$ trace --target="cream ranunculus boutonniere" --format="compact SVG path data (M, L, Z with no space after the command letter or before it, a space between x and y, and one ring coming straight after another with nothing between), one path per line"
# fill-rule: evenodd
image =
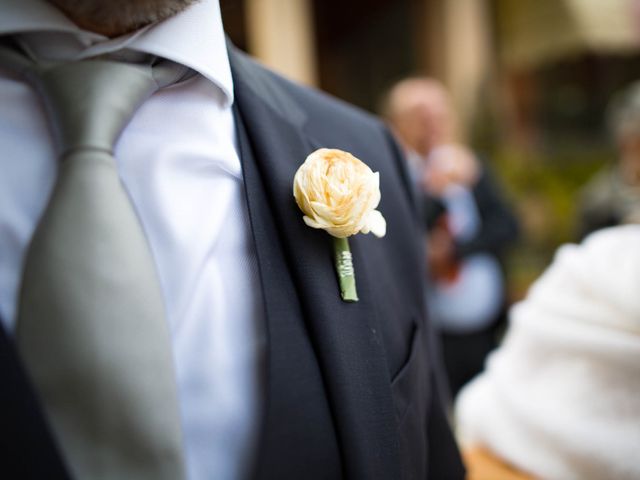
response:
M303 219L308 226L325 230L334 237L336 265L343 301L358 301L352 259L347 238L358 233L372 233L378 237L383 237L386 232L386 221L380 212L376 210L381 198L379 186L379 174L374 172L364 163L349 153L336 149L322 148L310 154L295 174L293 192L297 204L304 214Z

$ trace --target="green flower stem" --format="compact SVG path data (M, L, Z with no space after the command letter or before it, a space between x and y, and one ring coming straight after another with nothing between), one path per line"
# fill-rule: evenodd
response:
M358 298L356 289L355 274L352 260L352 256L347 238L338 238L334 237L333 239L335 258L335 265L340 287L342 300L348 302L357 302Z

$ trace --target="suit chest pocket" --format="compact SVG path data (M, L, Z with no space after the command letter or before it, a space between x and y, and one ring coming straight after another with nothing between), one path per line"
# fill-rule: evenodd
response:
M413 330L409 353L406 361L394 377L391 384L397 427L401 458L403 469L403 478L424 478L420 472L426 472L428 445L427 446L428 415L431 399L429 353L427 347L427 340L422 329L416 326Z

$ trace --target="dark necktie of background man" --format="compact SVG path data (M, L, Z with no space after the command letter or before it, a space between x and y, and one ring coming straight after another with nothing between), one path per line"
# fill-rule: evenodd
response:
M119 178L113 154L114 144L137 108L158 89L184 78L188 70L165 60L145 65L98 59L55 65L42 65L12 46L0 45L0 64L19 70L41 95L59 146L58 175L56 185L27 252L21 288L15 341L73 476L83 479L157 479L178 480L184 477L180 424L170 340L159 283L149 247L136 214Z

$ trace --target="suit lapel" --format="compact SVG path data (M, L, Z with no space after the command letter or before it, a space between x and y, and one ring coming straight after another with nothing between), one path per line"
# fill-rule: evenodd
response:
M265 409L253 477L257 479L329 478L338 479L342 477L342 464L333 420L319 364L305 324L295 285L288 270L285 250L266 193L259 175L255 156L247 135L243 120L236 108L236 127L246 189L250 221L255 244L267 319L265 331L268 345L262 372Z
M230 47L230 57L234 80L237 107L244 121L256 160L255 168L261 180L286 253L286 262L300 302L302 314L320 365L341 448L346 476L350 478L400 478L398 448L387 364L379 332L366 264L366 243L354 237L352 244L360 301L350 304L341 301L333 264L331 239L327 233L307 227L293 199L292 186L294 174L309 153L319 147L302 132L306 115L272 79L271 74L261 69ZM249 202L254 193L248 184ZM251 177L251 173L245 171L245 176ZM281 347L271 344L272 349ZM265 246L257 244L259 250ZM268 322L274 321L269 315Z
M0 386L0 445L3 461L2 466L3 472L12 478L31 479L49 478L56 480L68 479L69 477L42 410L19 359L13 342L6 333L0 318Z

